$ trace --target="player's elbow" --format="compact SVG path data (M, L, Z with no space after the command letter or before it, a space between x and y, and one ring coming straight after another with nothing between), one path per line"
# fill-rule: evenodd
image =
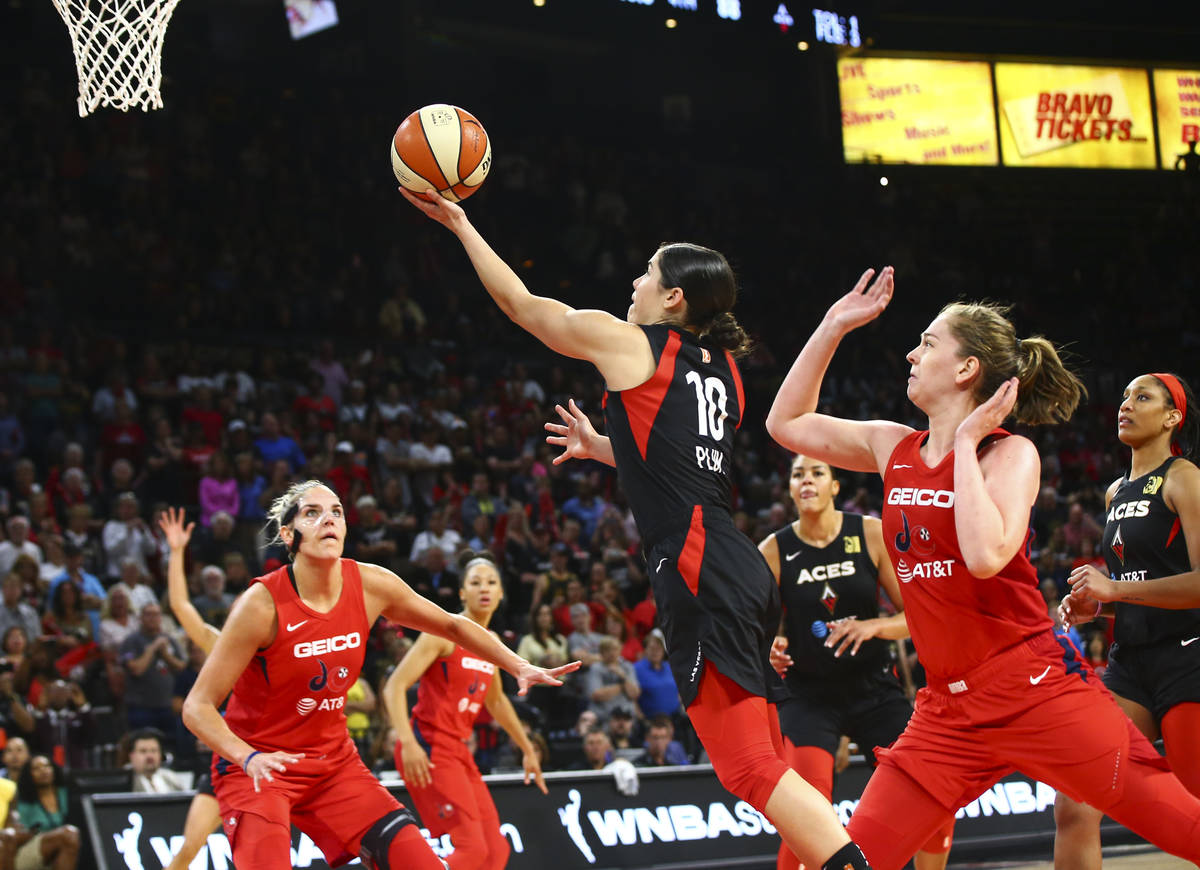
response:
M971 576L981 580L993 577L999 573L1012 558L998 551L991 551L968 555L964 553L964 563Z
M184 700L182 706L182 719L183 723L188 730L194 734L198 734L197 729L199 722L200 709L203 704L192 694L190 693Z

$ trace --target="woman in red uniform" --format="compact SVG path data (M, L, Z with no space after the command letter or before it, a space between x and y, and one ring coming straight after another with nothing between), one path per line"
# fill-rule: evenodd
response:
M576 310L552 298L534 296L473 228L460 208L429 191L424 199L401 190L409 201L457 235L488 293L513 321L557 352L593 363L606 381L605 415L607 435L568 445L564 456L590 456L615 467L640 531L673 674L688 714L723 786L767 816L791 848L810 867L861 868L867 865L826 799L783 761L777 717L768 703L782 687L769 662L769 648L780 619L778 589L755 545L733 525L730 465L735 431L744 418L744 395L733 354L744 351L748 340L732 313L737 286L728 263L717 251L685 243L662 245L637 280L625 321L599 310ZM576 417L560 408L569 422Z
M785 678L792 696L777 706L789 764L831 800L836 754L842 734L852 738L872 764L876 747L890 745L901 734L911 715L912 705L896 677L889 642L909 637L898 581L884 547L881 522L876 518L838 510L833 502L841 487L831 467L823 461L801 455L792 460L789 491L799 517L758 544L780 587L784 614L781 634L775 638L771 660ZM942 870L946 865L953 830L951 822L934 834L913 857L916 870ZM783 844L777 857L777 870L797 870L798 860ZM881 617L879 603L881 590L899 612Z
M455 849L446 862L452 870L503 870L511 851L507 840L501 833L497 809L466 744L483 705L522 751L526 784L533 778L543 793L547 792L537 754L490 664L473 656L461 646L436 635L422 634L388 679L384 691L388 712L398 737L394 750L397 770L401 772L420 817L435 837L450 833ZM486 629L502 598L504 589L492 559L476 555L467 561L461 573L460 596L465 616ZM419 680L418 699L410 723L406 700L407 688Z
M183 708L184 723L214 751L213 784L238 870L276 870L289 865L290 823L309 835L333 867L360 856L369 867L441 870L444 866L425 842L410 812L401 806L362 763L347 730L344 711L346 692L360 676L366 638L378 616L455 640L481 659L498 663L517 677L521 694L536 683L560 684L556 676L577 669L578 662L547 672L516 656L489 632L467 618L449 614L411 590L399 577L381 567L342 558L346 529L343 507L335 493L321 482L312 480L294 485L273 504L269 515L293 562L259 579L238 599ZM224 718L217 710L231 691Z
M1114 618L1114 639L1102 680L1134 723L1151 741L1161 738L1173 772L1195 795L1200 795L1200 613L1200 471L1194 463L1200 419L1186 381L1168 372L1140 375L1127 385L1117 416L1118 439L1131 449L1130 472L1110 485L1106 495L1107 517L1101 547L1107 570L1081 565L1070 574L1072 590L1063 603L1062 614L1066 626L1079 625L1101 614L1101 603L1111 603L1104 614ZM1099 811L1061 795L1056 802L1055 866L1060 870L1099 870L1102 860Z
M1200 861L1200 804L1161 763L1151 745L1122 712L1069 643L1057 640L1026 551L1029 515L1039 487L1040 461L1032 441L997 428L1010 414L1030 425L1068 419L1083 391L1045 338L1018 339L1003 311L988 305L957 303L944 307L909 353L908 398L929 417L927 432L888 421L848 421L815 413L824 374L843 335L879 316L891 298L890 266L868 287L873 270L830 308L782 383L767 420L768 431L785 447L848 469L880 473L884 486L883 537L901 585L909 628L928 677L905 731L891 748L877 752L879 763L848 826L876 870L897 869L956 810L1015 768L1098 808L1168 852Z

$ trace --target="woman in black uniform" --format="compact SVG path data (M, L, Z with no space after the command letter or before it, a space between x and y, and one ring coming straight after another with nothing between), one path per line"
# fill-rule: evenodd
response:
M1063 623L1076 626L1103 614L1114 618L1114 637L1103 681L1132 720L1151 741L1162 738L1172 771L1193 794L1200 795L1200 470L1192 461L1200 441L1200 418L1189 386L1175 374L1159 373L1137 376L1126 388L1118 413L1118 439L1132 449L1130 472L1109 487L1106 500L1107 514L1101 549L1109 575L1089 565L1078 568L1068 577L1073 588L1062 604ZM1102 813L1059 794L1056 804L1056 870L1099 870L1101 863L1099 824Z
M760 554L732 522L730 468L735 430L744 417L742 385L734 358L749 342L731 312L737 287L726 259L715 251L691 244L663 245L651 258L644 274L637 278L625 321L599 310L576 310L552 298L534 296L470 224L461 208L429 191L424 198L401 191L414 206L452 231L461 242L485 288L508 317L556 352L593 363L605 380L606 437L579 434L586 417L574 406L558 409L565 422L552 438L567 449L556 461L572 456L593 458L615 466L639 528L673 674L691 720L723 785L768 817L794 852L809 866L840 870L868 866L826 799L785 764L777 718L767 701L781 685L769 662L769 648L780 618L778 591Z
M833 502L841 487L828 463L797 454L791 465L789 491L799 517L758 544L780 587L783 610L783 634L775 638L771 661L786 678L791 697L778 706L786 757L793 769L831 800L835 755L841 735L849 735L872 762L875 746L889 746L905 728L913 709L894 673L889 642L909 636L896 574L885 552L880 519L837 510ZM915 857L916 870L941 870L945 868L953 830L953 821L933 836ZM778 855L777 870L797 870L799 861L783 844ZM899 612L889 616L880 616L880 588Z

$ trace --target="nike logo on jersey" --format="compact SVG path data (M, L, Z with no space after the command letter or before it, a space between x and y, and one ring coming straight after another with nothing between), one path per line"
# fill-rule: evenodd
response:
M1047 666L1045 670L1041 674L1036 677L1030 676L1029 679L1031 685L1036 685L1040 683L1043 679L1049 672L1052 666Z
M799 551L792 553L785 556L785 560L790 562L800 555Z
M914 466L907 464L894 464L892 467L893 470L904 469L912 468Z
M1186 640L1181 640L1181 646L1186 647L1198 640L1200 640L1200 637L1194 637Z
M306 619L295 624L288 623L285 629L289 632L293 631L306 624L309 620Z
M670 559L667 557L663 557L658 564L656 568L656 573L661 571L662 565Z

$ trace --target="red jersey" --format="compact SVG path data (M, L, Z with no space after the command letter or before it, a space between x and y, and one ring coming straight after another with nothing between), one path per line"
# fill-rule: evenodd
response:
M274 599L278 624L276 637L268 647L260 649L236 682L224 718L232 731L258 750L304 752L307 758L318 758L335 750L349 739L344 710L346 693L359 677L369 630L360 571L355 560L341 559L342 591L336 604L327 614L315 611L302 602L291 579L291 566L285 566L252 581L264 584Z
M435 661L421 677L418 688L418 701L413 710L413 718L420 730L423 738L431 744L444 740L463 741L469 737L496 670L494 663L476 657L461 646L456 645L452 653Z
M903 439L892 452L884 477L883 535L900 584L909 628L921 661L931 679L951 678L972 670L996 654L1054 626L1038 588L1038 577L1027 556L1028 532L1025 545L996 576L981 579L973 577L965 567L955 528L954 451L933 467L926 466L919 449L929 434L920 430ZM1007 431L996 429L984 441L1008 435Z

